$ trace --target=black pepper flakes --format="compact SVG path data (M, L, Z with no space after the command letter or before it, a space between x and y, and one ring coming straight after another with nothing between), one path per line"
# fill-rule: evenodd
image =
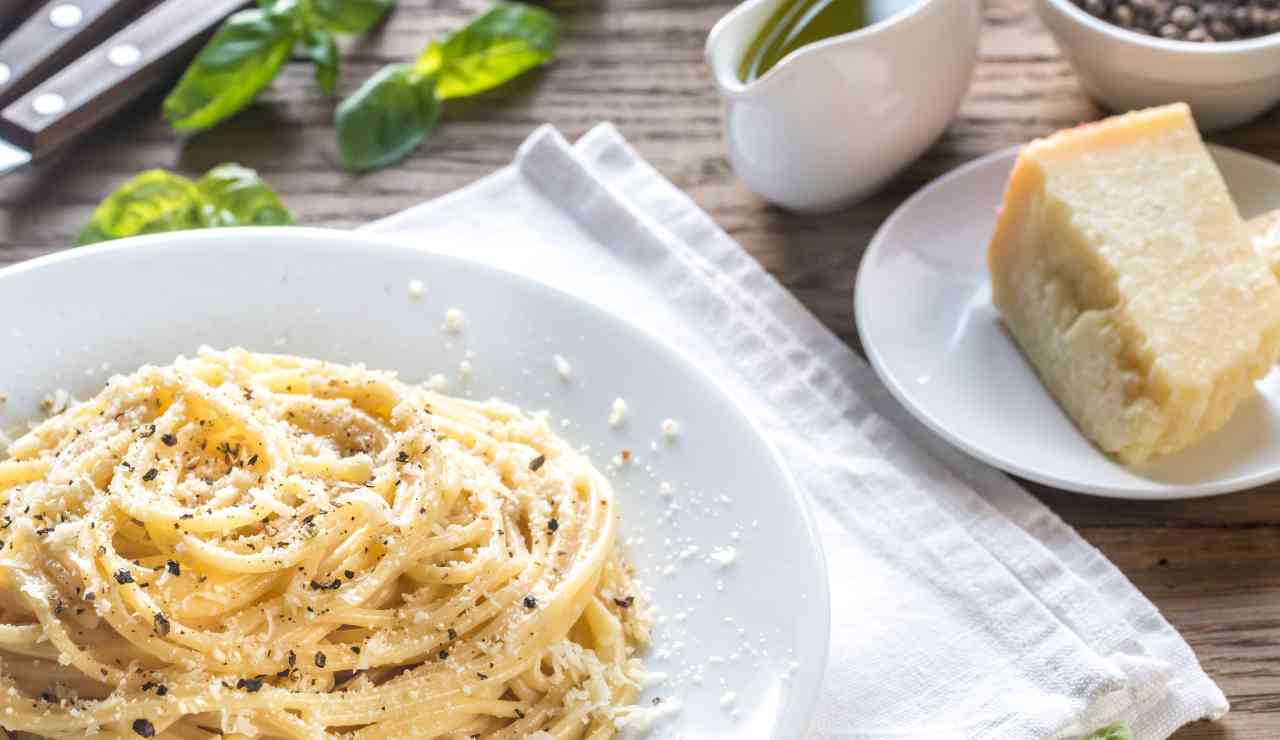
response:
M612 600L619 608L624 609L630 608L634 604L635 596L628 596L624 599L620 599L616 598Z
M176 436L171 433L167 433L161 436L161 440L165 445L171 447L177 445L177 440Z
M354 579L355 575L354 571L350 570L344 570L344 577L349 580Z
M409 456L407 452L401 451L396 458L399 463L405 463L409 461Z
M262 688L264 680L263 677L256 677L251 679L242 678L237 681L236 688L238 689L242 689L250 693L256 693Z
M154 468L151 468L145 472L143 476L143 480L147 482L153 481L157 477L159 473L158 469Z
M537 471L546 463L546 456L541 454L531 460L528 467L532 471Z
M133 583L134 580L130 572L126 569L120 569L113 575L118 584L124 585L125 584Z
M449 628L447 632L448 639L451 641L456 640L458 635L455 629Z
M140 718L133 721L132 726L133 731L138 735L145 738L150 738L155 736L156 732L154 725L147 719Z
M523 601L523 604L526 609L532 610L537 607L537 601L535 597L531 596L526 596Z
M156 612L154 619L154 624L156 633L162 637L169 634L171 630L171 624L162 613Z
M177 561L171 560L167 560L166 565L167 571L174 576L181 576L181 566Z
M153 423L144 428L140 435L143 438L150 438L156 432L156 427Z
M558 530L559 526L557 519L551 518L548 522L547 527L549 532L554 533Z
M294 652L290 650L287 655L287 662L290 667L295 666L296 662L296 656Z
M326 655L322 652L318 652L315 654L314 661L316 667L323 668L325 667L327 660Z
M438 653L438 658L443 661L449 659L449 654L447 650L440 650Z

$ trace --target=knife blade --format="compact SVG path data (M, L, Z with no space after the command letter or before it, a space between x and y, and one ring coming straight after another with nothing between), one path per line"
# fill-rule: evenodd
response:
M248 4L250 0L166 0L49 78L35 85L0 111L0 176L12 173L66 145L70 140L107 118L159 80L164 79L189 59L204 39L228 14Z

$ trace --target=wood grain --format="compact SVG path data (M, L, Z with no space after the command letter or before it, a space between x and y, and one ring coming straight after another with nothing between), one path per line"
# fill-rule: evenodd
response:
M929 152L876 198L841 213L819 218L788 215L761 203L732 175L720 141L718 102L701 58L705 32L733 3L726 0L582 0L555 3L565 21L563 54L554 66L495 94L450 107L438 134L402 165L366 175L349 175L337 167L331 123L334 101L316 93L308 66L292 64L257 106L211 132L184 141L171 133L159 116L159 94L139 101L64 156L33 173L0 181L0 265L66 248L96 203L117 184L143 168L166 167L194 174L228 159L258 168L307 225L352 227L465 185L508 162L520 142L538 123L551 122L572 138L610 119L656 168L689 194L840 336L856 345L850 296L860 255L876 228L906 196L934 177L970 159L1099 115L1032 11L1030 0L986 0L981 64L958 118ZM1207 500L1159 503L1109 501L1030 486L1032 490L1119 566L1185 636L1232 701L1234 710L1220 723L1196 723L1175 735L1180 740L1273 740L1280 736L1280 486ZM402 0L392 20L371 35L346 45L340 92L348 92L382 64L407 59L432 37L487 6L487 0ZM1217 141L1280 161L1280 116L1273 112L1258 122L1217 137Z

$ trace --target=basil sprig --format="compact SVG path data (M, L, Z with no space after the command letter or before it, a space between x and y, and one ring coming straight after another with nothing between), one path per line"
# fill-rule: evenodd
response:
M433 40L413 63L385 66L338 106L335 116L340 159L349 170L368 170L384 166L407 156L432 132L439 119L443 100L475 95L493 89L536 67L552 61L558 46L558 18L544 9L520 3L501 2L440 42Z
M1088 736L1085 740L1134 740L1134 736L1131 730L1125 725L1121 723L1117 723L1103 728Z
M99 205L77 239L79 245L138 235L191 229L255 225L288 225L294 222L292 216L276 194L254 170L229 162L213 168L196 182L184 177L159 169L143 172L121 186Z
M377 24L395 4L395 0L258 0L259 7L236 12L222 24L188 67L164 103L164 114L174 129L183 132L198 132L209 128L240 111L256 98L275 78L297 48L300 55L315 62L317 86L326 94L332 94L338 76L339 64L335 34L362 33Z

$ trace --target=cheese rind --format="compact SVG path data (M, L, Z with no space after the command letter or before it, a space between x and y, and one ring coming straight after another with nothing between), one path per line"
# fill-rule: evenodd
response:
M1007 326L1052 394L1090 440L1125 462L1138 462L1187 447L1222 426L1275 361L1280 344L1280 288L1267 263L1253 250L1246 228L1184 105L1178 104L1116 117L1033 142L1023 149L1011 174L988 254L994 300Z

